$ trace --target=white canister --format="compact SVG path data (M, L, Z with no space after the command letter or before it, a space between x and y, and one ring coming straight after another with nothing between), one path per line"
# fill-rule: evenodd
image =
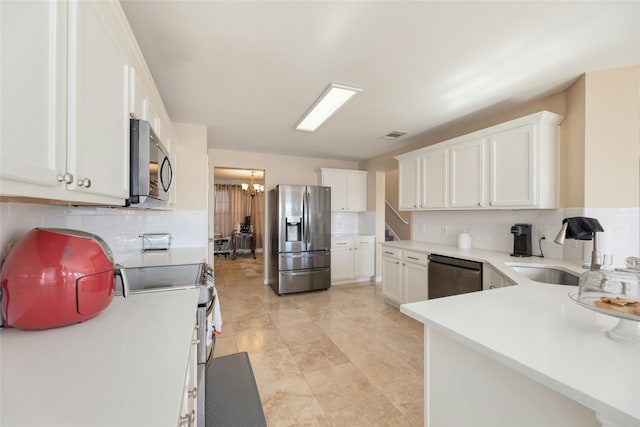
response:
M471 234L466 231L463 231L458 237L458 247L463 249L467 249L471 248L472 238Z

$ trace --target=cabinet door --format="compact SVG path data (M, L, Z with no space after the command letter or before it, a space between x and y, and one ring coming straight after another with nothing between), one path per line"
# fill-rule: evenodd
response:
M347 209L346 202L347 195L346 192L346 175L340 172L326 171L322 171L322 185L325 186L331 187L331 211L343 211Z
M66 172L66 35L66 3L61 1L37 2L1 1L0 6L0 60L2 64L0 92L0 152L0 176L2 180L2 194L38 197L59 198L65 194L65 184L57 179Z
M334 281L346 280L354 277L353 268L353 252L351 239L340 239L332 242L331 259L331 280Z
M526 206L534 207L537 203L535 187L537 164L535 145L536 137L536 126L528 125L506 131L490 136L490 157L491 161L490 174L490 205L498 207L507 206L521 207Z
M354 238L354 253L353 257L354 263L354 277L370 277L374 275L374 238Z
M399 187L398 193L399 199L399 209L415 209L419 207L420 201L419 195L421 191L420 184L420 158L417 154L416 156L400 160L399 163L398 177Z
M403 270L403 277L406 295L405 301L407 303L426 300L428 299L428 284L427 265L424 265L412 263L404 263Z
M140 76L133 67L129 67L129 113L131 117L142 120L147 120L147 108L148 100L143 90Z
M448 149L435 149L421 154L421 185L422 189L421 198L422 202L420 207L427 208L445 208L448 204L448 172Z
M451 207L460 208L473 208L482 207L484 202L484 159L485 143L484 139L479 139L457 144L450 147L451 181Z
M346 186L347 190L346 195L346 209L349 211L362 212L366 211L367 181L367 177L366 173L356 173L346 172Z
M75 183L70 185L67 189L117 198L124 200L128 194L129 152L128 73L127 57L122 34L118 32L122 24L118 19L123 19L116 14L117 3L73 1L69 3L69 79L67 168L75 177Z
M382 256L382 293L386 298L399 304L403 302L402 283L402 267L399 259Z

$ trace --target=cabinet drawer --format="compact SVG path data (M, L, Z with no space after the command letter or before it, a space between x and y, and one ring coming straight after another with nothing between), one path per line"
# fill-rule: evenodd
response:
M373 246L375 238L372 236L366 236L362 237L355 237L353 238L353 242L355 246Z
M332 238L331 248L334 249L347 248L351 247L353 242L352 238L334 238L333 240Z
M419 252L409 251L404 251L403 261L417 264L426 265L428 264L428 254Z
M383 246L382 252L382 256L384 257L398 259L398 260L402 259L402 251L401 249L386 247Z

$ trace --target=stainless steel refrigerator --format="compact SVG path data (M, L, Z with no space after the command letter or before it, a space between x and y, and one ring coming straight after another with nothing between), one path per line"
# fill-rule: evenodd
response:
M271 242L270 285L278 295L329 288L331 279L330 269L331 259L330 251L331 243L331 187L296 185L279 185L274 189L269 191Z

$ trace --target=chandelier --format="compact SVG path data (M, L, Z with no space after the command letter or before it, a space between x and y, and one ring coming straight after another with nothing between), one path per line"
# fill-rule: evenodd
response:
M264 186L260 184L256 183L254 183L254 176L255 172L253 170L251 173L251 179L250 184L244 183L241 184L242 190L248 192L246 193L252 197L254 197L256 194L264 192Z

